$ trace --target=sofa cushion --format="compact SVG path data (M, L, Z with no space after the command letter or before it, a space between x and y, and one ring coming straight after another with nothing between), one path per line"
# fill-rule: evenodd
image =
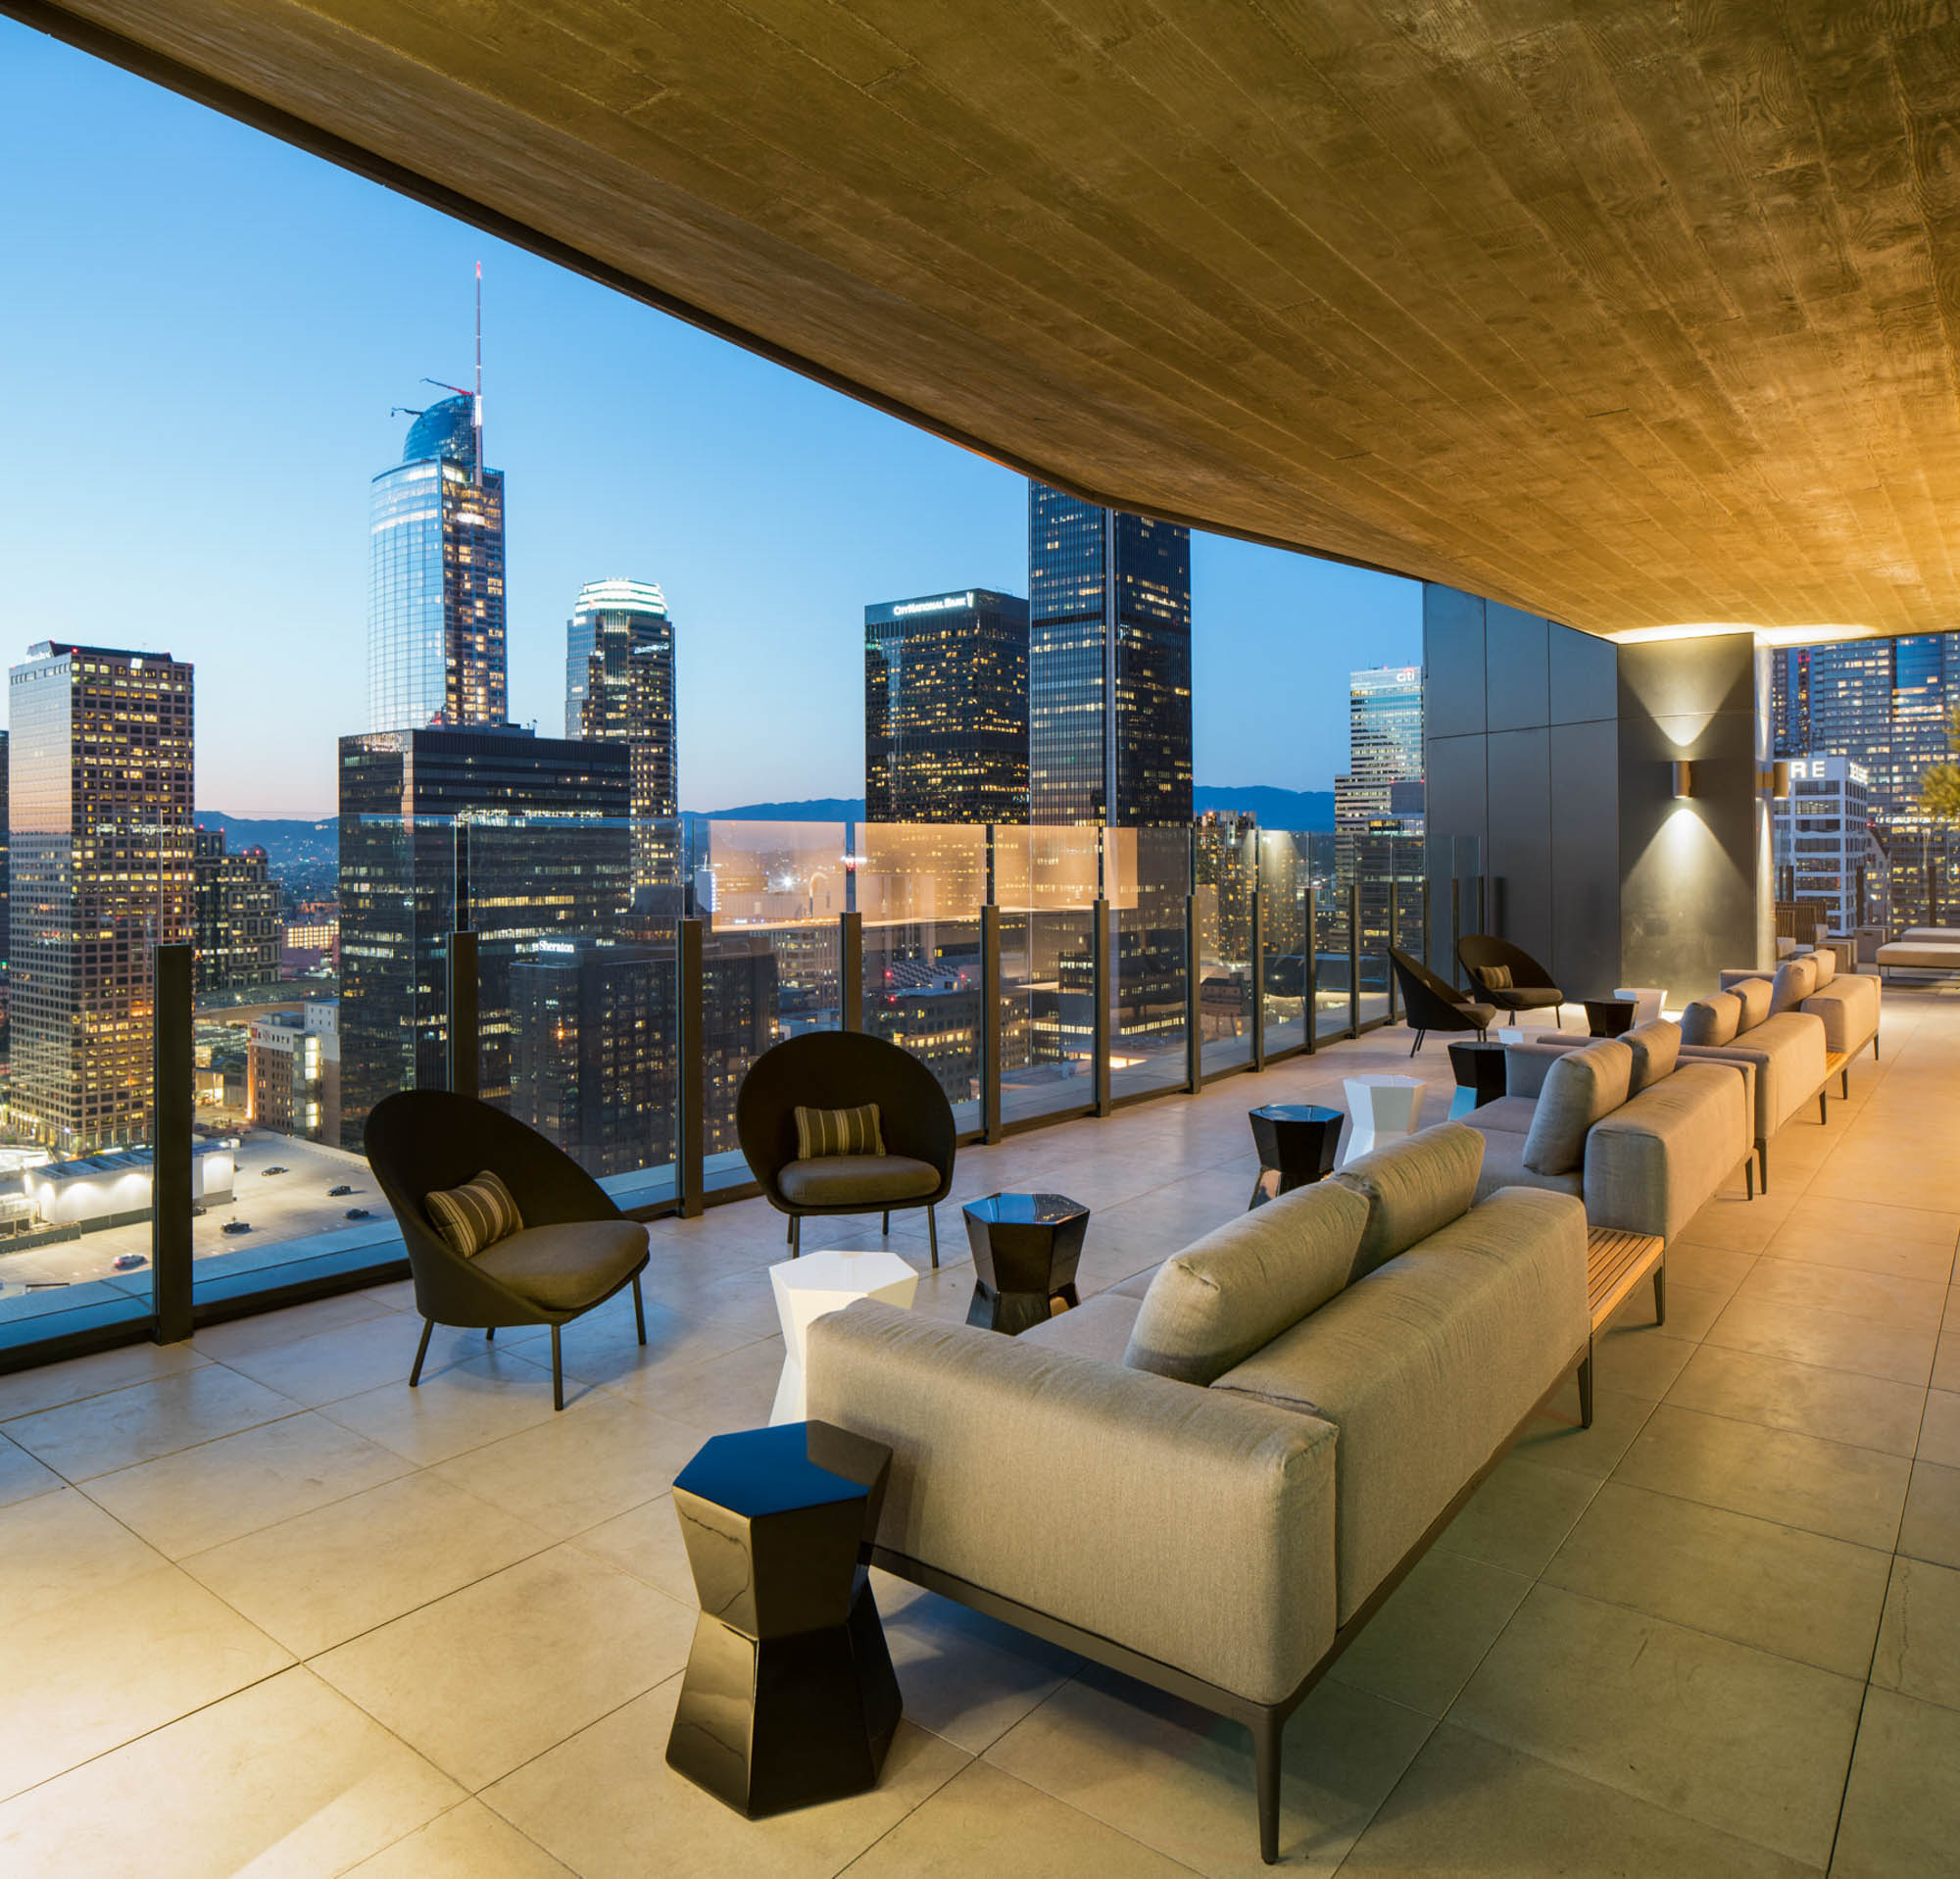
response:
M1470 1125L1486 1131L1486 1151L1479 1172L1476 1199L1480 1202L1505 1187L1535 1188L1581 1197L1584 1192L1583 1173L1577 1169L1564 1173L1544 1174L1525 1166L1524 1156L1527 1134L1509 1128L1485 1126L1482 1111L1463 1119Z
M1772 981L1769 1016L1788 1011L1798 1009L1803 1001L1817 988L1816 968L1810 957L1800 955L1779 964Z
M1341 1292L1352 1275L1369 1210L1361 1197L1332 1180L1288 1193L1224 1224L1161 1264L1142 1301L1122 1360L1128 1365L1203 1386Z
M1586 1225L1583 1208L1570 1196L1513 1188L1494 1196L1346 1292L1218 1379L1212 1388L1314 1412L1341 1430L1335 1480L1339 1615L1345 1623L1582 1352L1588 1335Z
M1694 1046L1717 1046L1729 1044L1737 1036L1741 1014L1741 1000L1732 991L1721 991L1692 1002L1685 1009L1681 1022L1683 1044Z
M1816 988L1820 989L1838 976L1838 957L1836 951L1828 946L1820 946L1808 956L1816 969Z
M537 1310L550 1313L579 1312L606 1296L648 1261L649 1243L645 1224L627 1219L564 1223L526 1228L485 1249L473 1261L476 1270L488 1273Z
M831 1155L792 1162L780 1169L775 1180L783 1196L794 1205L806 1207L857 1207L868 1211L883 1204L920 1198L934 1192L940 1186L940 1173L930 1163L901 1156Z
M1601 1040L1560 1057L1546 1072L1523 1154L1523 1164L1541 1174L1562 1174L1581 1166L1587 1130L1627 1100L1634 1063L1633 1050L1622 1040Z
M1628 1095L1637 1095L1671 1073L1675 1068L1682 1040L1681 1025L1668 1020L1655 1019L1631 1029L1623 1038L1635 1057Z
M1484 1105L1460 1118L1468 1125L1476 1128L1488 1135L1494 1131L1513 1132L1522 1135L1528 1133L1536 1109L1536 1101L1524 1096L1507 1096Z
M1330 1178L1365 1199L1368 1209L1367 1223L1354 1258L1353 1277L1369 1272L1464 1212L1473 1203L1486 1139L1460 1121L1431 1126L1404 1141L1355 1159Z
M1731 994L1740 1001L1740 1009L1737 1036L1743 1035L1763 1022L1772 1014L1773 987L1771 980L1758 977L1741 981L1731 989Z
M1143 1302L1137 1297L1105 1292L1087 1299L1078 1306L1058 1312L1019 1334L1021 1341L1066 1351L1116 1365L1124 1363L1128 1343Z

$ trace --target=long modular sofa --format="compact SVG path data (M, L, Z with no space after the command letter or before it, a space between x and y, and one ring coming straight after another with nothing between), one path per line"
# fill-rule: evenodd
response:
M1782 962L1776 971L1790 967L1797 1009L1820 1018L1824 1022L1827 1057L1847 1060L1839 1065L1841 1092L1848 1097L1848 1061L1869 1046L1877 1060L1882 1011L1882 987L1879 977L1839 969L1836 953L1821 947ZM1738 968L1720 972L1720 989L1727 991L1749 979L1763 976L1759 972ZM1810 975L1808 990L1802 981L1806 972ZM1772 1000L1775 1004L1776 984L1772 978Z
M1586 1211L1577 1196L1525 1186L1478 1196L1487 1137L1462 1123L1444 1123L1228 1223L1147 1274L1013 1340L863 1300L810 1326L807 1366L808 1414L888 1444L894 1459L875 1540L877 1564L1248 1725L1252 1733L1262 1857L1277 1859L1280 1744L1285 1720L1571 1371L1590 1359Z

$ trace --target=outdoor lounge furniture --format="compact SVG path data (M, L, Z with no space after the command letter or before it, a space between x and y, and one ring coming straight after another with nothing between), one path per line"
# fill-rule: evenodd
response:
M1512 1014L1544 1009L1553 1009L1556 1024L1562 1028L1563 994L1541 964L1517 946L1494 935L1465 935L1457 942L1458 961L1480 997Z
M1824 1020L1799 1007L1815 985L1815 970L1804 961L1794 957L1779 964L1773 980L1749 978L1689 1005L1682 1016L1682 1057L1702 1061L1751 1063L1754 1070L1755 1134L1759 1183L1767 1194L1768 1142L1812 1097L1818 1101L1820 1122L1828 1116L1826 1084L1833 1073Z
M1869 1045L1877 1060L1883 989L1879 977L1842 970L1835 951L1822 948L1794 956L1794 963L1811 970L1813 987L1800 997L1799 1009L1824 1022L1828 1067L1838 1071L1842 1095L1849 1096L1848 1060ZM1719 974L1721 989L1726 991L1756 973L1725 969Z
M927 1213L932 1265L939 1266L934 1208L951 1191L956 1132L950 1102L932 1072L913 1055L883 1039L858 1032L821 1031L789 1038L766 1051L752 1063L737 1094L737 1134L750 1169L772 1206L789 1216L788 1241L794 1258L801 1250L801 1218L811 1215L881 1213L887 1231L892 1211L924 1207ZM884 1154L800 1158L796 1109L848 1110L876 1104Z
M1906 929L1897 939L1881 945L1876 949L1876 961L1883 974L1897 969L1960 974L1960 929L1916 927Z
M367 1158L403 1232L422 1330L409 1384L416 1388L434 1325L484 1329L489 1338L502 1326L549 1325L555 1409L564 1408L559 1328L631 1284L640 1343L647 1341L639 1275L650 1260L646 1227L624 1215L592 1176L547 1138L488 1104L445 1091L404 1091L386 1097L371 1111L364 1132ZM523 1228L466 1259L440 1234L426 1208L428 1194L459 1187L486 1169L500 1177L516 1203Z
M1428 1031L1475 1031L1481 1040L1497 1015L1494 1005L1471 1000L1406 953L1392 947L1389 956L1402 1000L1404 1020L1416 1033L1410 1056L1420 1051Z
M1584 1357L1591 1329L1585 1211L1573 1196L1515 1188L1474 1202L1485 1141L1465 1125L1447 1122L1231 1220L1161 1266L1012 1339L865 1303L818 1320L809 1330L809 1413L893 1449L873 1563L1249 1727L1252 1737L1262 1857L1277 1860L1282 1726Z

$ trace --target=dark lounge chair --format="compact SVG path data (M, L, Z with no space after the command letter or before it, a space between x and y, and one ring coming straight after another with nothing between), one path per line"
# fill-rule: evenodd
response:
M1472 1001L1409 955L1391 947L1388 954L1401 994L1405 1022L1417 1032L1410 1056L1418 1053L1429 1030L1451 1031L1476 1030L1481 1041L1496 1014L1495 1006Z
M1458 940L1457 957L1478 996L1512 1014L1533 1010L1553 1009L1557 1026L1562 1029L1562 991L1554 985L1546 968L1520 948L1494 935L1467 935Z
M950 1102L931 1071L910 1054L886 1040L857 1032L809 1032L774 1045L752 1064L737 1095L736 1117L739 1140L749 1166L772 1206L789 1216L788 1241L794 1258L800 1254L800 1220L807 1215L881 1213L887 1232L892 1211L922 1207L927 1212L932 1264L938 1266L935 1207L951 1191L956 1131ZM884 1156L833 1156L800 1161L796 1108L838 1110L877 1104Z
M588 1173L550 1141L514 1117L472 1099L443 1091L409 1091L392 1094L374 1107L366 1125L365 1146L369 1163L403 1232L423 1329L409 1383L416 1388L434 1324L484 1329L488 1338L501 1326L542 1324L550 1326L555 1409L564 1407L559 1329L631 1283L640 1344L647 1342L639 1275L650 1260L646 1227L624 1215ZM460 1186L487 1168L506 1183L523 1219L523 1229L465 1259L443 1238L426 1211L427 1194Z

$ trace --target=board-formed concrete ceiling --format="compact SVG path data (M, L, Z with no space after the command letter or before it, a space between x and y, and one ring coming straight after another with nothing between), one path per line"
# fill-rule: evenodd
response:
M1960 626L1960 26L1914 0L0 0L14 14L459 212L1029 470L1117 505L1453 583L1603 633L1710 620L1920 632Z

